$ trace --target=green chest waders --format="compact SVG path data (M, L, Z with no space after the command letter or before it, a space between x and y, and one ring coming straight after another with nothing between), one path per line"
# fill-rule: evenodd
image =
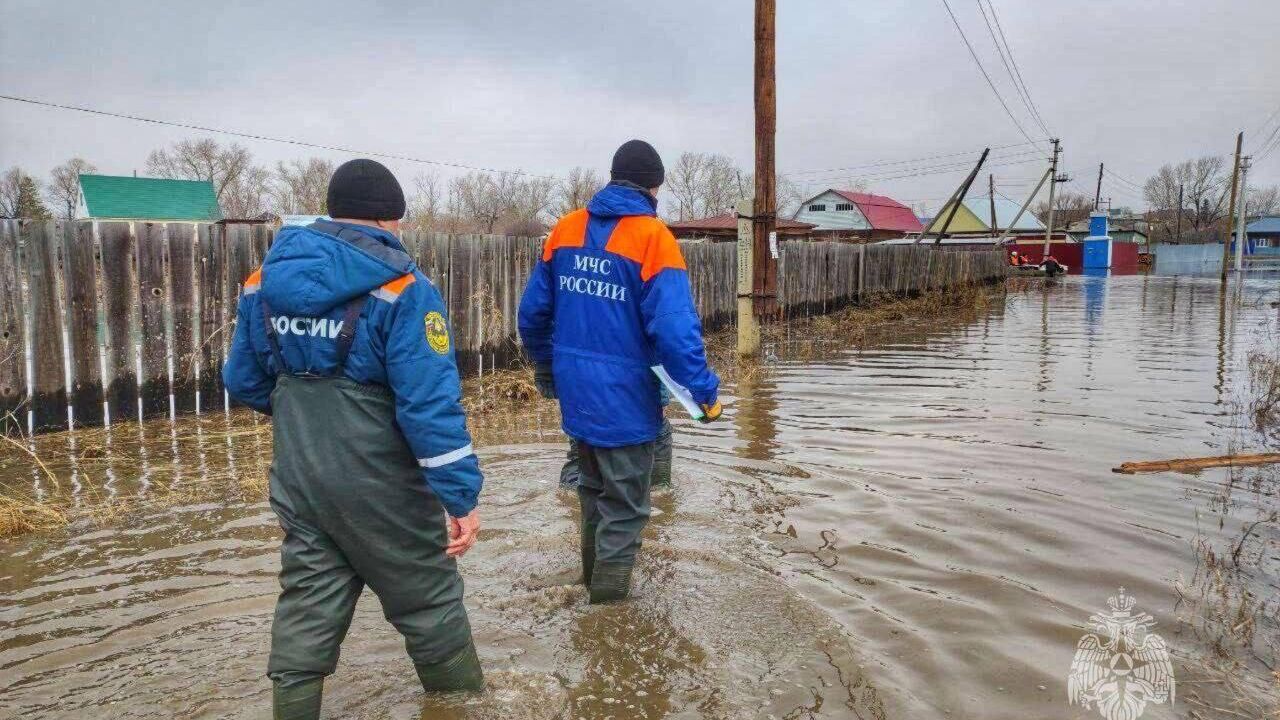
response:
M379 597L385 616L401 634L426 690L479 689L483 682L462 597L464 588L454 560L445 555L447 539L446 512L423 478L422 471L395 421L395 398L387 387L357 383L342 374L364 303L363 296L348 304L336 342L336 370L326 375L287 372L267 303L261 301L270 349L280 370L272 396L274 452L270 473L270 502L285 533L281 551L280 593L274 617L268 675L275 683L276 718L318 718L323 677L333 672L358 599L366 584Z

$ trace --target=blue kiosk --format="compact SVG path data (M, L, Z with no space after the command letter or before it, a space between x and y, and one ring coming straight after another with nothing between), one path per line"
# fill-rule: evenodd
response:
M1082 269L1086 271L1091 270L1106 270L1112 266L1112 239L1109 235L1108 216L1106 212L1096 211L1090 214L1089 229L1090 235L1082 240L1083 250Z

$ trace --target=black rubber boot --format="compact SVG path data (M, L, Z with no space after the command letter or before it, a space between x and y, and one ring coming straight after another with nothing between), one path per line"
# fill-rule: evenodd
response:
M279 683L275 684L273 690L273 720L319 720L322 700L323 678L321 677L295 684L283 686Z
M596 539L597 525L583 522L580 526L581 560L582 564L582 583L589 588L591 587L596 554Z
M423 689L429 692L465 690L470 691L481 691L484 686L483 674L474 643L469 643L451 658L440 663L428 664L414 664Z
M590 604L596 604L614 602L627 598L629 594L632 565L628 563L597 563L594 569L590 589Z

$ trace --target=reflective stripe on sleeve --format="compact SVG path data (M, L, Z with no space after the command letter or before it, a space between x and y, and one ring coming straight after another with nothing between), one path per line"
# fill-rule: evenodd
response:
M474 454L472 444L467 445L450 452L428 458L420 458L418 461L419 465L425 468L438 468L466 458Z

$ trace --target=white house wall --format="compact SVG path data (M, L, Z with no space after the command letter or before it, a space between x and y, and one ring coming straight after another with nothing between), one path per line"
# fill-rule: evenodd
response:
M855 203L835 193L828 191L803 203L792 219L816 225L816 230L869 230L870 224ZM812 211L808 208L814 204L825 205L825 211ZM853 210L835 210L837 204L848 204Z

